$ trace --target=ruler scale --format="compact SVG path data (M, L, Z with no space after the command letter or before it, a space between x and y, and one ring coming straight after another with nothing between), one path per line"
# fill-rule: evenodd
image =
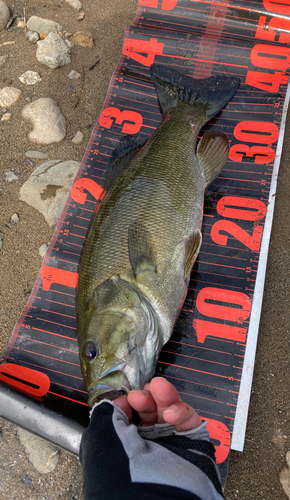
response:
M290 0L240 1L238 5L229 0L220 1L170 0L140 0L134 25L126 29L122 54L110 83L104 106L90 139L79 171L52 239L30 298L16 325L0 366L0 381L85 425L88 419L87 395L80 370L76 337L75 298L80 258L90 222L101 201L106 173L112 162L112 155L122 136L140 134L147 140L161 122L161 114L149 69L153 62L184 69L190 77L202 78L221 73L240 77L241 85L233 99L220 114L204 127L201 134L208 129L226 132L230 141L229 159L221 173L206 192L202 230L203 243L192 273L188 294L170 340L162 349L156 371L174 384L187 402L196 408L201 417L208 420L210 432L215 444L218 464L227 462L234 426L237 421L232 447L241 450L243 445L265 273L265 269L275 196L275 189L289 97L287 91L290 63Z

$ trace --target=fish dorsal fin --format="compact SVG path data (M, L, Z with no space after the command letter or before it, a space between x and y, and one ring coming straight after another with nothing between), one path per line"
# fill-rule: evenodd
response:
M136 277L142 272L149 271L156 272L156 255L151 238L150 234L147 228L139 221L136 221L129 226L128 236L129 256L132 268Z
M202 138L199 142L197 149L197 156L199 160L205 179L207 188L211 184L218 175L222 169L226 162L228 158L229 148L229 142L228 138L225 133L219 132L211 131L205 133Z
M122 137L120 141L117 145L113 153L112 158L112 164L108 171L107 170L106 178L103 189L107 192L113 183L115 179L123 170L133 158L137 155L144 145L146 141L143 136L139 135L135 136L126 136Z
M195 261L199 252L202 240L202 236L200 230L197 230L189 236L187 240L185 242L185 279L187 279L189 275L190 274Z

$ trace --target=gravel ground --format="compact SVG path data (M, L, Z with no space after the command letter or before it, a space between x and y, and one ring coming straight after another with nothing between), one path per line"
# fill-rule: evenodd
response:
M42 261L37 249L51 238L53 231L38 212L18 199L19 189L33 171L43 161L35 160L35 166L31 166L24 155L27 150L35 149L48 153L51 159L74 160L81 161L93 127L101 110L111 76L121 53L125 26L131 24L136 12L137 0L82 0L85 17L81 22L77 20L78 13L62 0L27 0L26 3L6 0L13 13L21 15L25 6L27 19L33 15L56 20L69 32L84 30L91 32L94 38L94 48L72 47L72 64L55 70L50 70L38 62L35 56L35 46L27 43L22 29L13 27L12 32L0 32L0 44L11 40L17 43L1 47L1 54L9 54L8 62L0 70L0 88L10 83L23 91L23 97L10 109L13 115L10 121L0 123L0 149L1 153L0 178L0 231L4 233L4 244L0 254L0 352L5 349L15 323L23 308L37 276ZM279 482L279 473L285 465L285 455L290 449L288 361L290 341L289 330L290 302L289 291L289 245L290 233L288 219L290 208L290 177L288 165L290 154L290 122L288 119L281 165L269 256L249 418L244 453L232 452L225 495L227 500L248 499L282 500L286 497ZM53 472L41 475L29 461L24 449L19 440L16 427L0 419L1 456L0 461L0 500L22 499L33 500L61 498L68 499L82 498L82 483L81 468L78 459L61 450L59 463ZM67 136L61 143L36 147L27 140L28 125L20 116L25 103L25 96L33 100L40 97L51 97L57 102L67 121ZM26 87L18 81L18 77L27 70L37 71L43 80L35 86ZM81 73L83 63L85 74L83 94L77 107L73 107L81 87L81 80L73 82L66 77L72 68ZM84 142L77 147L70 142L78 129L85 134ZM4 172L11 170L20 176L19 181L5 182ZM20 224L10 224L10 218L16 212L19 216ZM87 71L98 59L100 63L93 71Z

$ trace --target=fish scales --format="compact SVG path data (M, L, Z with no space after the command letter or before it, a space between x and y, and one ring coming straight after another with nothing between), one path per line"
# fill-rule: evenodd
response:
M200 226L205 186L205 180L199 175L196 181L195 169L199 169L193 153L193 140L192 127L183 121L182 113L178 114L182 116L172 117L175 122L175 126L168 122L163 123L154 136L151 141L131 164L127 171L120 174L112 188L101 204L98 214L92 226L88 243L95 249L91 252L88 248L84 256L83 266L87 266L88 271L85 300L89 299L96 287L113 274L121 274L127 269L131 269L128 247L128 226L140 217L148 228L153 238L157 254L158 273L163 273L171 259L174 247L192 232L194 228ZM172 231L172 239L168 240L168 234Z
M173 70L153 65L152 74L163 113L163 121L149 140L132 160L128 161L107 192L94 219L83 252L80 269L77 296L77 315L81 365L90 396L89 401L105 395L113 398L133 388L141 388L153 375L160 348L171 336L175 322L186 295L191 270L201 243L200 229L202 224L204 193L208 183L216 177L224 164L228 153L228 140L224 134L212 133L204 137L196 150L197 137L203 125L223 107L236 91L238 84L237 78L213 77L202 81L207 90L202 89L201 84ZM213 94L212 86L217 86L219 95L212 98L214 105L204 97ZM215 159L210 166L209 159L213 154Z

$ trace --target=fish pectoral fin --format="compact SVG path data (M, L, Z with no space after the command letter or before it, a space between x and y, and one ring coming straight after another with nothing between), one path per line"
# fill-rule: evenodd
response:
M192 233L189 237L185 242L185 279L187 279L189 275L190 274L195 261L199 252L202 240L202 236L200 230L195 231L197 232Z
M151 238L150 234L147 228L140 222L136 221L129 226L128 236L129 256L131 265L135 275L137 277L141 272L148 271L156 272L156 255Z
M211 183L215 179L222 169L228 158L229 150L229 142L228 138L225 133L219 132L211 131L205 133L199 142L197 149L197 156L203 171L205 178L207 188Z

